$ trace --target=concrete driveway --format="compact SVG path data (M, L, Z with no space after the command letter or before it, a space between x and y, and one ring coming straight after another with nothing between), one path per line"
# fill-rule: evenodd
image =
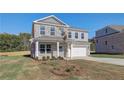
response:
M114 64L124 66L124 59L114 58L104 58L90 57L85 57L82 59L86 60L97 61L97 62L106 63Z

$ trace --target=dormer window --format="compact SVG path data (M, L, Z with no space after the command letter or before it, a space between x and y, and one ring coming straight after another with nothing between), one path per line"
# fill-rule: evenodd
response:
M40 33L41 35L45 35L45 26L40 26Z
M51 30L51 35L55 35L55 27L53 25L50 30Z
M78 32L75 32L75 38L78 39Z
M68 38L72 38L72 33L70 32L68 32Z
M81 33L81 39L84 39L84 33Z

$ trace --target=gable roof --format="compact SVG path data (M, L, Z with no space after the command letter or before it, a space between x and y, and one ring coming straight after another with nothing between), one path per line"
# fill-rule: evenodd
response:
M120 31L124 31L124 25L111 25L107 26L109 27L116 30Z
M55 16L53 15L52 15L45 17L34 21L32 22L38 23L36 22L47 20L45 19L53 18L60 23L68 27L69 27L69 25L65 23L61 20Z

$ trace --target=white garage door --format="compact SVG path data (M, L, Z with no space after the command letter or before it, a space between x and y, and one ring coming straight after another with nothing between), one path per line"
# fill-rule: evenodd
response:
M85 47L73 47L72 50L72 57L82 57L87 55L87 48Z

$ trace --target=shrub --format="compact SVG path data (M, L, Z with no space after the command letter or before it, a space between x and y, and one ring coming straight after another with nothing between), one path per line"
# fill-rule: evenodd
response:
M63 60L64 60L64 58L60 56L56 59Z
M50 56L47 56L47 60L51 59L50 58Z
M65 70L66 72L70 72L72 71L68 68L66 68Z
M43 56L42 59L44 61L46 61L47 60L45 56Z
M58 59L54 56L53 55L51 60L56 60Z

